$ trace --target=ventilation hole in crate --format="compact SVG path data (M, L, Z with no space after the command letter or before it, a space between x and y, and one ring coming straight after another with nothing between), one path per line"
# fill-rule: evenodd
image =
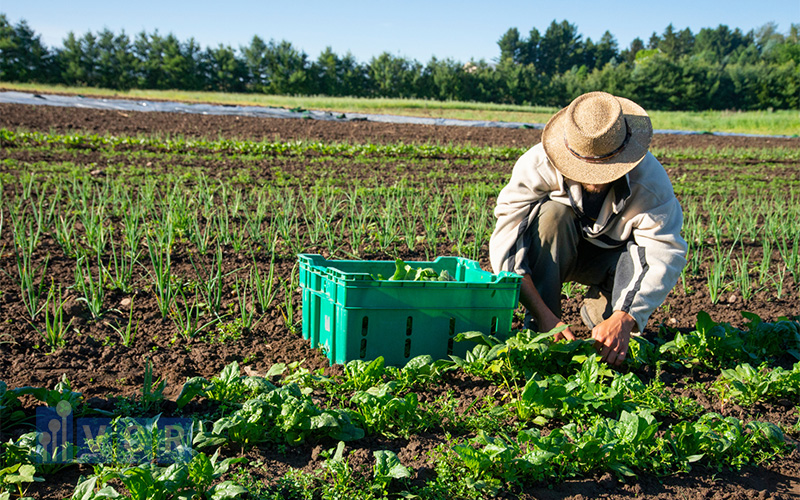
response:
M367 336L368 326L368 317L364 316L362 320L362 329L361 333L363 337Z
M448 339L447 350L447 354L448 356L453 354L454 339L455 338L451 337Z
M362 338L360 346L360 350L359 355L362 359L366 357L366 352L367 340L366 338Z
M449 325L449 336L452 337L455 333L455 318L450 318Z
M407 338L405 342L404 356L405 358L409 358L410 357L411 347L411 339Z
M495 335L497 332L497 317L492 317L491 326L491 335Z
M411 335L412 331L412 321L413 321L411 316L410 315L407 319L406 328L406 335L409 336Z

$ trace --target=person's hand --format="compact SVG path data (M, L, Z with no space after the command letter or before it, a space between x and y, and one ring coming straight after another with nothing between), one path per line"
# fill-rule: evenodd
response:
M626 359L632 329L635 325L635 321L633 317L622 311L615 311L610 317L593 328L592 332L592 337L595 341L594 347L601 356L602 361L614 366L618 366Z
M566 323L562 322L559 318L552 314L549 314L547 318L543 319L538 326L542 332L548 332L558 327L565 326L567 327L553 337L556 342L566 338L568 340L575 340L575 336L571 331Z
M520 301L527 311L531 313L536 321L537 327L541 332L548 332L560 326L566 326L555 313L547 307L534 285L530 275L524 274L522 280L520 294ZM575 337L568 327L554 336L555 341L559 341L565 338L573 341Z

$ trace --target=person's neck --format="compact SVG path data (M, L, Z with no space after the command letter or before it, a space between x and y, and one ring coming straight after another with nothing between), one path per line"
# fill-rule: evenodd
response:
M610 190L611 184L581 184L583 193L582 200L582 207L584 214L594 220L598 218L601 209L607 195Z

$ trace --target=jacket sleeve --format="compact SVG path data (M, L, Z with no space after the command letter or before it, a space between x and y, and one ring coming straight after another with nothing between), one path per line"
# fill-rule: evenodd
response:
M634 221L632 234L634 239L628 243L627 250L618 261L612 299L613 309L628 312L635 320L639 332L643 331L648 319L652 313L664 300L676 283L686 262L687 244L680 234L683 221L683 214L679 203L673 195L658 205L642 212Z
M508 271L525 274L527 270L526 256L529 243L526 239L528 224L537 217L539 204L548 196L551 184L557 183L557 176L547 161L540 143L521 156L515 164L510 181L499 193L495 209L496 225L489 242L489 254L493 272Z

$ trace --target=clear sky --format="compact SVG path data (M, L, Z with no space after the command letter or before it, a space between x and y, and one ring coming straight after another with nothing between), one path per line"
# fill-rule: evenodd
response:
M174 34L181 42L193 37L203 48L223 44L237 49L248 44L255 34L266 40L287 40L314 60L329 45L339 56L351 51L359 62L367 62L384 51L426 63L433 57L466 62L472 59L491 61L499 56L498 40L509 28L516 27L525 38L534 26L543 34L551 21L567 21L577 26L579 33L597 42L607 29L616 37L620 49L625 49L636 36L646 41L654 31L661 34L670 22L678 30L688 27L696 34L703 27L714 28L721 24L747 32L770 22L776 23L780 33L787 33L792 23L800 23L800 0L644 0L637 2L618 0L577 1L573 0L509 0L461 1L313 0L252 1L222 0L122 0L0 0L0 10L14 26L23 18L49 48L59 47L70 30L78 36L108 28L116 34L124 31L132 38L141 31Z

